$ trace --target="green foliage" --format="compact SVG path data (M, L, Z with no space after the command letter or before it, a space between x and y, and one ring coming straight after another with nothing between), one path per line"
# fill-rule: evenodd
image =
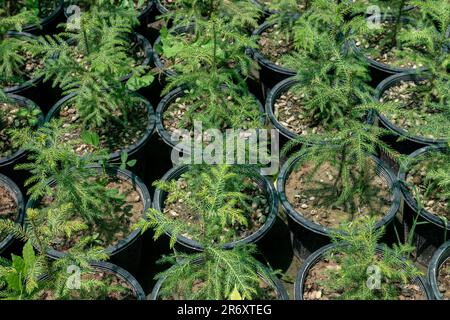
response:
M163 95L176 87L187 87L186 94L182 99L189 107L182 120L180 127L190 128L195 120L202 121L204 129L214 128L221 129L230 128L257 127L259 123L259 114L255 100L249 93L245 80L256 66L255 62L245 53L248 48L255 48L255 38L247 35L244 30L248 27L257 27L258 9L248 1L225 1L221 0L201 1L180 1L176 4L180 7L174 12L170 12L166 15L173 20L173 25L180 26L189 26L186 32L170 31L163 29L161 33L162 45L158 50L168 59L176 57L178 61L171 68L176 72L175 76L168 78L169 82L163 90Z
M130 56L128 49L130 41L129 36L132 31L132 25L127 18L111 16L106 20L102 18L102 11L93 10L81 16L80 30L68 30L54 39L50 37L42 38L34 44L34 50L46 56L57 56L57 58L49 60L45 69L45 80L53 79L53 86L59 86L66 94L77 93L71 101L75 106L86 127L86 129L100 127L112 119L126 123L130 112L142 100L132 92L150 84L153 80L153 75L142 66L134 66L135 62ZM125 84L120 79L132 72L131 78ZM76 44L72 46L66 42L65 37Z
M396 245L391 249L385 245L381 246L382 252L377 251L378 243L384 233L384 227L376 229L376 222L373 218L365 217L343 227L342 232L332 234L332 242L338 245L327 253L327 259L338 264L341 268L330 269L326 280L320 284L330 291L342 293L338 299L361 300L387 300L398 299L401 291L401 286L410 284L414 278L422 274L415 266L412 261L404 259L404 255L410 253L413 248L401 245ZM374 268L380 270L374 275L380 277L381 282L378 288L369 286L369 270Z
M376 171L369 169L375 167L371 156L375 156L381 151L392 159L401 160L400 155L384 142L381 138L389 132L379 127L362 123L353 116L336 123L336 131L317 134L312 134L290 141L282 152L287 153L298 145L302 145L301 149L292 153L291 158L299 157L298 166L308 163L313 164L313 170L307 175L310 179L326 163L337 169L332 188L328 190L323 190L325 194L332 192L328 200L331 205L344 205L347 213L351 214L352 219L357 207L363 203L371 207L372 199L371 193L375 187L368 185ZM370 104L354 108L355 112L362 112L384 106L377 104ZM325 184L324 188L329 188Z
M156 277L164 280L160 293L161 297L179 297L185 299L228 299L233 292L237 291L243 299L249 299L261 296L259 285L260 277L270 280L270 275L252 255L256 252L255 246L238 246L231 250L225 250L221 247L228 240L221 237L227 227L233 231L233 225L248 225L248 220L243 209L250 205L245 201L250 200L243 192L248 187L243 179L246 171L238 171L227 165L192 167L183 177L187 184L186 188L175 181L155 183L156 187L169 193L167 201L180 201L184 204L186 209L198 214L198 221L195 225L196 230L192 230L186 223L169 217L165 214L154 209L148 211L147 220L141 220L137 225L143 233L150 228L154 230L155 240L166 232L170 232L172 248L175 243L178 235L190 235L203 246L203 251L195 254L186 254L180 253L161 259L161 263L169 263L174 265L170 268Z
M123 198L119 195L117 190L107 188L108 181L106 175L99 174L88 167L97 164L105 165L109 155L103 150L93 151L81 157L74 152L74 145L80 142L71 140L66 141L65 135L70 132L70 128L62 128L60 121L53 121L34 132L28 129L15 130L12 135L14 142L29 152L29 163L20 164L15 168L27 170L31 173L31 177L24 184L29 187L29 194L31 199L38 200L45 196L53 199L52 205L59 205L71 203L73 207L72 214L81 215L86 222L100 224L106 216L114 214L116 208L123 204ZM49 179L54 179L55 187L49 185Z
M6 83L23 81L25 74L25 59L21 53L24 49L25 45L24 46L25 41L22 39L14 37L9 37L6 35L9 30L13 29L21 31L22 27L29 24L37 23L39 20L31 11L23 11L12 16L8 15L8 6L0 8L0 82L2 86Z
M193 300L227 300L233 292L238 292L241 298L247 300L255 298L261 298L264 294L259 286L260 278L270 279L271 275L252 255L256 253L256 249L254 245L249 245L245 246L238 246L231 250L225 250L212 246L206 247L204 252L193 254L185 254L179 253L175 255L161 259L160 263L170 263L174 265L167 270L157 275L157 279L165 279L159 293L159 297L176 297L180 299ZM183 261L178 264L177 261Z
M450 3L443 1L430 0L428 1L411 1L411 4L418 6L423 17L419 22L419 28L413 28L411 27L400 32L398 37L404 49L404 53L414 60L416 64L425 66L426 72L430 77L427 83L413 89L419 94L419 98L423 101L420 108L428 109L428 113L433 114L431 121L424 125L428 131L436 133L435 137L440 137L445 136L444 132L448 134L448 122L450 119L450 110L449 106L450 96L450 79L448 71L450 70L450 39L447 33L450 29Z
M246 28L255 28L258 24L258 20L260 13L259 9L249 1L237 0L176 0L173 5L178 9L171 11L162 16L167 20L172 19L174 26L186 26L194 21L195 23L197 34L201 34L201 30L205 29L209 22L214 17L221 17L228 26L233 29L239 29L242 31Z

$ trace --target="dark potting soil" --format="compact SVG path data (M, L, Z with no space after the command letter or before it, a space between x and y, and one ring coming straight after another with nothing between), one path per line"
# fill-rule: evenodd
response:
M1 185L0 186L0 219L6 219L14 221L16 218L18 214L18 207L17 203L15 199L11 193L5 186ZM6 235L0 233L0 241L2 241Z
M277 292L272 286L268 284L266 280L260 279L259 282L259 286L257 289L257 293L254 298L258 300L277 300ZM163 300L187 300L182 292L186 285L182 285L182 281L179 286L178 292L174 292L171 296L166 297L162 297ZM192 288L192 292L194 293L201 289L205 282L202 280L196 280ZM226 299L229 297L223 297Z
M241 208L239 204L237 207L244 210L244 214L247 218L248 222L247 226L237 223L225 227L222 234L217 242L225 243L235 241L251 235L261 228L264 224L270 212L270 208L265 194L256 183L248 179L247 182L251 184L251 188L242 191L251 199L251 202L247 203L248 207ZM179 200L175 201L169 201L167 197L164 204L164 214L175 220L181 220L185 222L190 231L182 236L191 239L195 239L202 235L202 231L201 218L198 213L191 211L189 207L183 202ZM188 185L184 178L178 178L177 183L181 189L187 189Z
M366 169L370 171L369 190L370 193L363 198L358 196L354 201L356 207L349 211L346 207L334 205L336 198L334 194L335 191L334 182L339 170L326 163L310 177L310 173L314 170L314 164L308 163L300 166L297 170L293 170L287 180L285 188L288 201L294 208L299 213L307 219L325 227L334 229L338 228L341 224L349 222L358 217L364 215L371 215L381 219L388 211L392 202L392 196L387 182L383 179L375 174L375 166Z
M277 24L273 26L268 28L263 32L262 32L258 41L259 49L261 54L274 64L279 66L283 66L282 61L283 56L290 54L294 50L293 35L291 34L287 34L286 30L279 28Z
M112 119L107 120L103 126L90 130L97 133L100 138L100 147L107 149L110 153L119 152L127 148L136 143L145 135L147 126L147 112L146 105L142 103L131 110L128 116L128 121L126 125ZM70 104L63 107L58 115L63 121L63 127L70 127L71 131L65 137L65 141L80 141L82 133L86 130L80 117L74 105ZM80 143L75 146L75 151L81 155L91 150L89 145L84 143ZM113 115L119 119L123 120L123 116L119 110Z
M0 158L4 158L11 155L17 151L17 149L13 147L13 142L10 135L9 130L14 129L22 129L30 126L27 119L22 117L18 117L18 113L23 107L18 105L13 102L9 102L5 103L0 102Z
M447 259L441 266L439 269L438 280L439 291L440 291L442 295L445 300L450 300L450 259Z
M17 14L21 12L25 7L29 10L35 10L31 5L26 5L26 3L31 1L28 1L6 0L5 6L4 11L5 9L4 16L12 16ZM45 18L51 15L59 5L59 0L39 0L40 7L40 11L36 6L37 13L40 18Z
M93 272L82 275L81 279L87 281L97 281L102 283L101 287L105 286L108 290L106 292L97 287L93 289L85 295L80 296L80 290L73 289L70 294L70 300L136 300L136 295L129 283L119 276L107 271L94 270ZM39 296L39 300L55 300L54 294L49 290L44 290Z
M445 128L448 123L448 119L443 112L430 107L424 103L425 98L424 94L429 92L428 85L429 81L401 81L384 92L380 100L382 102L393 102L398 104L398 112L383 115L390 120L389 121L411 134L433 139L437 139L445 137L445 132L442 132L442 137L436 136L436 131L433 127L433 124L443 123L440 127ZM432 99L437 100L436 98Z
M0 75L0 87L11 87L20 85L39 76L39 74L44 68L44 62L42 57L36 56L31 53L23 48L19 48L18 54L25 59L23 62L19 63L20 67L20 70L14 70L15 73L13 78L5 78ZM20 42L25 40L14 38L11 40Z
M427 174L431 169L435 169L439 168L439 164L435 161L433 161L433 157L428 157L417 163L410 168L406 177L406 181L411 185L416 186L415 190L417 190L418 196L424 209L435 215L439 217L444 217L450 220L450 213L448 205L449 199L445 199L444 193L438 194L432 192L428 192L426 187L425 180ZM413 190L410 186L409 189L415 199L415 195Z
M303 103L304 94L298 96L289 90L281 95L274 103L274 114L281 125L293 132L300 135L306 135L312 133L321 133L326 130L309 115Z
M357 38L356 45L366 57L370 58L380 63L395 67L408 68L413 68L415 69L423 66L420 64L415 64L414 60L411 59L411 55L405 54L405 49L401 49L389 41L390 34L394 27L394 23L389 21L383 21L380 29L376 29L372 32L363 36ZM402 26L401 30L403 30Z
M341 267L336 261L324 257L324 258L320 260L309 270L304 286L303 298L306 300L326 300L337 299L339 300L343 292L329 288L325 288L322 284L330 281L331 273L335 272L341 269ZM409 284L403 285L399 283L396 286L398 290L398 300L424 300L425 298L419 286L415 284Z
M89 229L73 234L70 238L64 237L54 242L53 249L64 252L71 248L87 233L93 236L97 235L97 240L100 240L101 246L106 247L117 244L121 240L125 238L134 231L134 225L143 217L144 207L143 200L138 191L132 183L118 177L108 176L108 183L107 188L118 190L119 194L125 197L124 204L120 207L116 207L112 215L106 215L101 225L97 225L89 226ZM52 199L43 199L43 205L51 203ZM74 219L81 219L80 216L74 216Z

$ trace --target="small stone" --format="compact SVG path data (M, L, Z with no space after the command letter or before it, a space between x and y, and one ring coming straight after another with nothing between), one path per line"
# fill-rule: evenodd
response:
M302 204L301 207L303 209L307 209L308 207L308 205L306 204Z

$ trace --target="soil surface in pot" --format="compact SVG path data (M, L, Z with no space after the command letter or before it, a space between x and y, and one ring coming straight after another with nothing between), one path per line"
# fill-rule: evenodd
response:
M201 138L200 134L194 134L194 125L192 117L206 111L207 106L202 106L192 113L189 118L187 114L192 105L197 102L203 100L199 98L194 101L190 101L183 97L177 97L169 106L165 111L163 115L163 126L170 134L181 135L182 130L189 130L191 137L195 135L195 138ZM246 129L259 127L261 126L260 119L260 113L257 107L257 103L255 100L254 110L242 110L242 114L248 116L242 119L240 129ZM238 102L233 101L231 97L224 97L223 105L231 104L235 104ZM231 128L231 125L226 123L222 123L222 126L217 129L224 131ZM210 141L213 139L205 132L203 132L203 141ZM228 115L217 115L217 117L224 117ZM236 108L236 106L228 108L229 109ZM205 127L203 130L209 129ZM225 107L224 110L228 110Z
M299 135L306 135L312 133L323 133L325 129L320 123L314 120L308 113L303 103L304 95L297 95L290 90L282 94L275 100L274 107L274 114L279 123L289 130Z
M106 247L114 245L128 236L135 230L134 225L142 218L144 211L144 203L137 189L131 182L116 176L107 176L108 182L107 189L114 189L118 191L119 195L125 197L123 205L119 207L115 206L114 211L112 215L106 215L102 221L101 225L90 225L89 229L74 234L69 238L65 237L61 238L54 242L53 249L64 252L71 248L84 236L88 234L94 237L101 242L101 246ZM49 198L43 198L42 205L49 205L53 200ZM77 214L73 219L82 219Z
M259 286L257 289L257 294L253 299L262 300L275 300L278 298L277 291L263 279L259 279ZM187 287L184 285L180 285L178 292L174 292L171 296L163 297L162 300L187 300L182 292L183 288ZM204 280L196 280L192 288L192 292L194 293L202 288L205 284ZM164 282L162 285L164 286Z
M394 23L389 21L382 21L381 29L377 29L371 33L367 34L363 36L357 37L355 44L367 58L369 58L392 67L409 68L415 69L423 66L420 64L416 64L413 59L395 44L390 41L388 41L391 33L394 27ZM400 29L401 30L405 29L403 25Z
M447 259L440 267L437 282L438 282L439 290L445 300L450 300L450 259Z
M448 206L448 200L442 195L437 194L433 192L427 192L427 186L425 183L426 175L431 169L435 169L439 168L439 164L433 160L432 156L431 158L424 159L413 165L409 170L407 174L406 179L409 185L415 185L419 198L424 209L433 214L439 217L444 217L450 220L450 212ZM415 199L414 190L409 186L409 190Z
M141 103L129 112L127 125L115 120L120 118L123 122L123 114L119 111L115 112L114 118L108 119L104 125L90 130L98 134L100 141L99 147L105 148L111 153L119 152L126 149L135 144L145 135L148 122L147 108L145 104ZM63 120L63 128L71 128L70 132L65 135L65 141L80 141L82 133L86 130L75 106L70 103L62 108L58 116ZM81 155L90 151L91 146L81 142L75 146L75 151Z
M325 227L335 229L339 228L341 224L349 222L359 216L366 215L373 215L381 220L388 211L392 203L392 197L389 186L386 181L375 173L375 163L369 162L374 166L366 169L370 170L369 193L365 197L357 196L354 201L356 207L349 211L345 206L336 206L334 202L336 198L334 194L335 191L334 182L338 174L338 170L326 162L310 177L311 173L314 169L314 165L310 163L303 164L297 170L293 170L286 181L285 190L288 201L298 213L308 220Z
M26 109L30 107L21 106L17 104L13 101L9 102L0 102L0 159L10 156L19 150L13 147L13 142L10 135L9 130L14 129L23 129L28 127L32 127L29 123L27 118L19 115L19 113L22 109ZM28 112L32 112L33 108L27 110L31 110Z
M323 287L322 283L330 280L330 272L340 270L341 266L335 261L327 258L323 258L316 263L309 271L305 281L304 287L303 298L306 300L325 300L340 299L342 292ZM398 292L398 300L424 300L425 298L419 286L415 284L409 284L405 285L397 284Z
M94 270L96 271L81 275L82 280L101 282L108 290L105 292L99 288L94 288L91 292L82 294L84 295L80 297L80 290L72 290L69 299L72 300L136 300L136 295L133 289L129 283L121 277L111 272L100 270ZM40 294L39 299L42 300L55 300L54 294L50 290L46 290Z
M19 51L17 53L19 56L24 58L25 61L18 63L20 70L14 70L14 78L5 78L2 76L0 76L0 86L5 88L17 86L21 85L26 82L34 79L38 77L40 72L44 69L44 61L42 57L33 55L30 51L28 51L23 47L19 47ZM10 38L14 41L25 42L26 40L19 38ZM3 41L8 41L8 37L7 39Z
M222 243L226 243L239 240L249 236L258 231L265 223L270 212L270 207L264 191L259 187L257 183L248 178L246 182L249 186L244 190L239 190L247 195L251 201L246 201L246 206L242 207L239 203L237 207L244 210L244 214L247 218L248 222L247 226L237 223L224 228L221 236L217 241ZM201 218L199 214L193 211L182 201L170 201L166 198L164 204L163 213L175 220L181 220L185 222L190 231L182 235L189 239L195 239L202 235L202 231ZM181 177L176 181L182 190L188 188L188 184L185 179Z
M39 18L45 18L49 16L58 8L60 1L58 0L40 0L39 2L40 8L36 7L37 12ZM17 1L7 0L4 9L5 11L0 17L5 16L11 16L15 15L19 13L24 9L24 4L20 3L25 1ZM35 8L29 5L26 6L29 11ZM29 2L31 1L26 1Z
M285 30L281 30L276 24L266 29L261 33L258 41L259 51L264 57L274 64L279 66L283 66L282 60L284 56L290 54L294 50L293 35L292 33Z
M0 184L0 219L6 219L14 221L16 218L18 214L18 206L16 200L9 190L3 185ZM0 241L2 241L6 235L0 233Z
M445 129L445 125L449 120L445 117L444 112L428 106L424 103L425 98L423 90L429 91L429 81L402 81L386 90L382 95L380 99L381 102L393 102L398 104L398 112L384 115L390 121L395 125L401 128L410 134L433 139L443 138L436 136L436 129L433 128L435 124L442 123L441 127ZM437 101L437 97L430 96L433 101Z

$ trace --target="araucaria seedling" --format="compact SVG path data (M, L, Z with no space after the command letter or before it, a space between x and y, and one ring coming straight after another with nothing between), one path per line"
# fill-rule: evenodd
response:
M147 216L148 220L142 220L138 226L144 231L150 228L154 229L156 239L165 233L170 234L172 247L180 236L190 237L202 246L202 252L190 254L179 253L162 259L161 262L174 264L171 268L157 276L164 281L158 298L195 299L229 299L232 294L237 292L243 299L274 297L274 289L270 284L271 275L252 255L256 252L255 247L251 245L237 246L230 250L223 249L223 245L233 239L237 235L233 229L239 225L246 226L250 224L250 217L245 214L248 210L248 196L239 190L246 190L244 179L231 167L224 165L218 166L208 166L201 169L195 169L184 176L187 186L179 181L159 182L155 185L167 192L168 196L165 205L167 206L174 201L182 205L181 210L190 211L195 213L196 224L188 223L183 219L171 216L170 212L160 212L154 209L149 210ZM229 236L234 233L234 237Z
M412 261L403 258L411 251L409 245L395 245L392 249L385 245L377 244L384 233L384 228L376 229L376 220L367 217L356 221L342 228L342 232L332 234L332 241L335 245L324 256L329 267L315 271L316 277L320 277L315 285L320 289L323 296L334 299L367 300L418 299L425 298L418 284L413 282L422 274Z
M224 129L229 128L256 128L259 124L260 116L256 99L250 94L245 81L254 66L254 62L246 53L246 49L254 47L255 43L253 38L242 33L246 26L256 26L255 6L243 1L220 1L216 0L208 2L196 1L189 4L180 2L181 9L175 13L169 15L188 29L182 34L177 34L171 31L163 31L161 52L167 60L177 57L177 63L173 63L170 67L176 74L170 77L163 93L167 93L178 86L186 89L177 105L187 105L187 110L183 112L183 116L178 127L191 129L195 120L201 121L204 128ZM187 17L193 17L193 24L188 27L191 21ZM243 12L235 13L242 8Z

